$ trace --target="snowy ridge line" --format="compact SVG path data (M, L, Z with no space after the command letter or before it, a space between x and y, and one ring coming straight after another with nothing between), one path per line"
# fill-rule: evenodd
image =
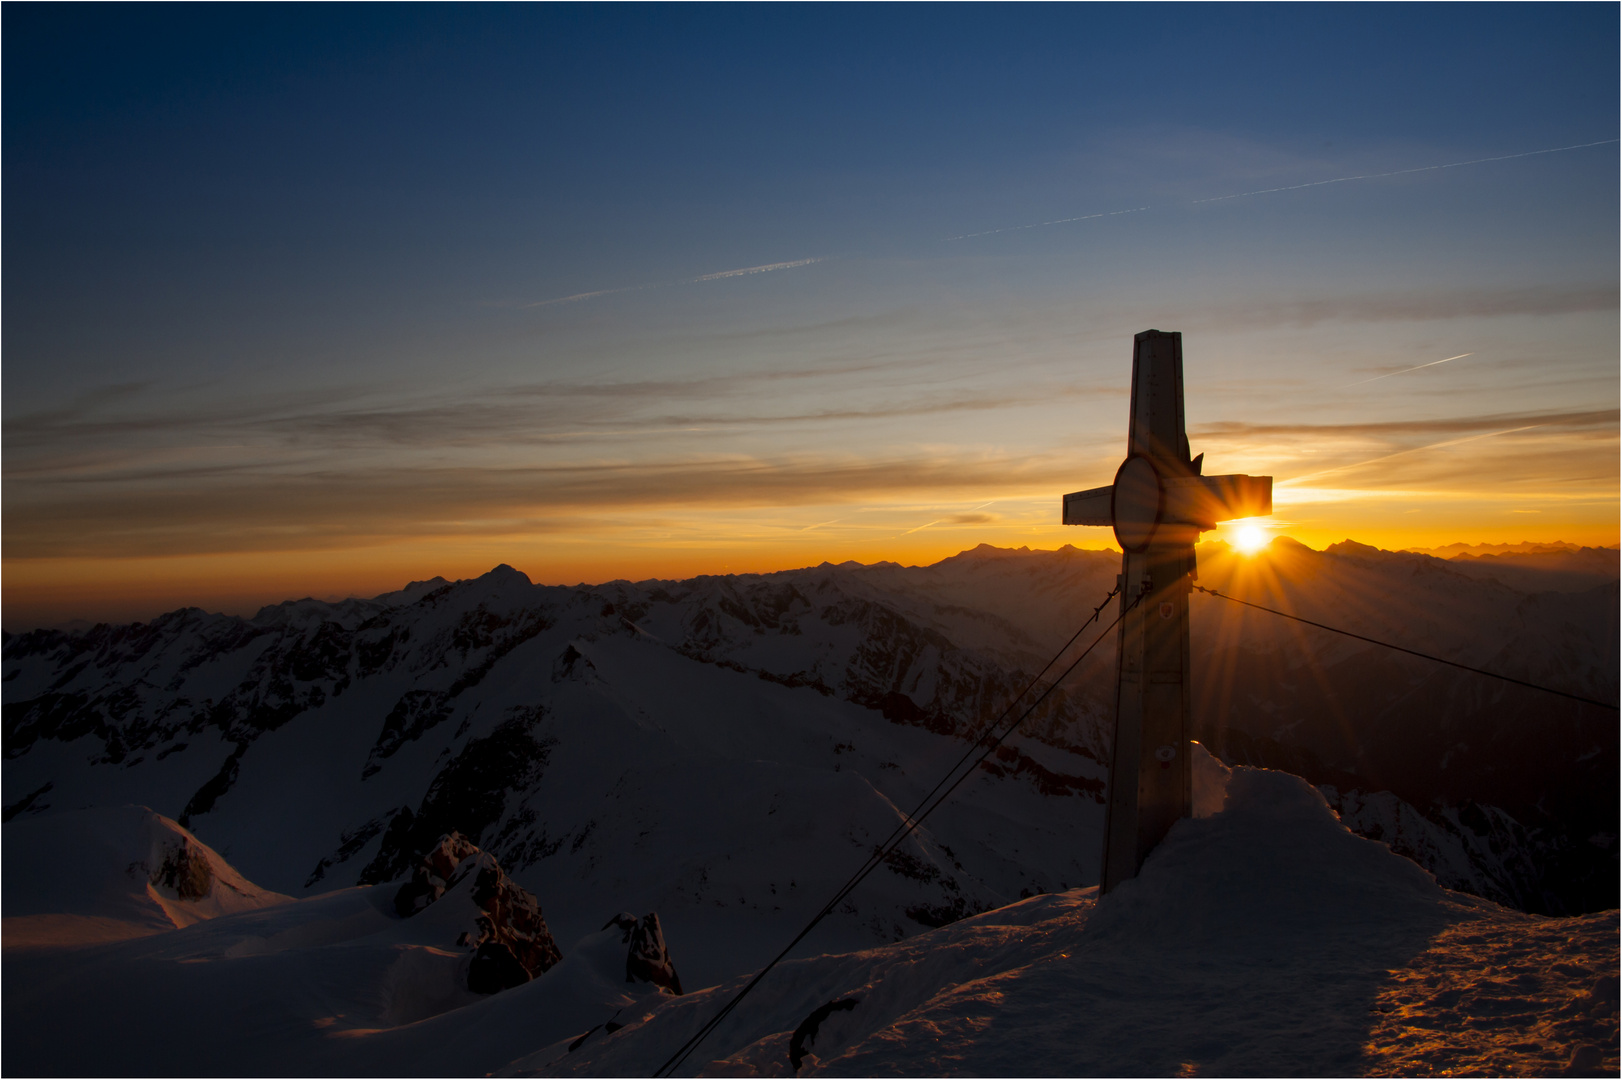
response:
M671 1076L699 1046L730 1014L748 993L853 890L894 852L928 815L940 806L964 780L1000 746L1109 634L1142 599L1148 590L1141 591L1035 700L980 755L970 768L961 772L944 791L939 791L1015 706L1063 656L1121 590L1119 582L1064 645L1041 669L938 782L850 880L830 899L810 922L708 1022L654 1072L654 1076Z
M1194 590L1335 633L1477 674L1504 681L1614 711L1622 711L1622 707L1609 703L1453 661L1294 615L1224 594L1212 589L1194 585Z

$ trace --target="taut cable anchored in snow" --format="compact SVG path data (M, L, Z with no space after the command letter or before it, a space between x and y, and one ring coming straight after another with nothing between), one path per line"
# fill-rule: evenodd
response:
M1563 697L1609 710L1618 711L1619 706L1491 671L1474 667L1335 627L1263 606L1196 585L1193 590L1239 604L1359 640L1477 674Z
M897 848L989 755L995 751L1076 668L1142 598L1140 594L1058 675L1017 718L992 740L966 770L962 768L1011 713L1019 702L1062 658L1120 591L1119 585L1109 593L1077 631L1010 702L1000 715L982 731L964 754L870 856L785 948L754 976L732 999L653 1074L669 1077L730 1014L751 990L870 874L891 856Z

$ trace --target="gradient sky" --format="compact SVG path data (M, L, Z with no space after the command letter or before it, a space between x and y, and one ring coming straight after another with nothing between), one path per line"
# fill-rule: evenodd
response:
M1274 474L1277 529L1317 547L1348 537L1386 547L1528 540L1618 542L1618 8L1614 5L667 7L10 5L4 7L4 620L9 629L70 619L140 618L185 604L238 612L290 596L371 594L434 575L469 576L505 561L548 583L777 569L829 560L929 562L975 544L1106 547L1108 531L1058 526L1061 493L1109 482L1124 450L1132 334L1151 327L1183 332L1191 445L1212 471Z

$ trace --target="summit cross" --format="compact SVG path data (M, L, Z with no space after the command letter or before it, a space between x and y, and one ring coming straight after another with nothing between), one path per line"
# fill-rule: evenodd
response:
M1123 552L1120 592L1115 732L1111 753L1100 893L1136 875L1144 858L1178 819L1192 813L1192 783L1189 752L1191 705L1188 600L1197 571L1194 545L1199 533L1223 521L1272 513L1272 477L1242 475L1202 476L1203 454L1192 458L1185 430L1181 333L1150 330L1135 335L1127 454L1112 485L1064 495L1063 524L1112 527Z

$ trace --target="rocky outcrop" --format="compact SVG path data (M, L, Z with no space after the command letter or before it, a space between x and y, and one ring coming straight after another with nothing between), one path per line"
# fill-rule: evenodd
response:
M657 913L650 913L640 920L628 912L620 912L603 927L617 927L623 931L623 942L627 945L626 982L647 982L678 996L683 994L681 983L668 950Z
M412 870L410 878L396 894L394 904L397 914L403 918L411 917L442 897L463 861L479 852L478 847L457 832L453 831L441 837Z
M509 819L510 833L488 832L506 814L511 797L533 789L546 769L555 740L537 731L545 712L538 706L528 709L516 708L485 737L470 739L448 763L436 773L416 810L401 808L390 821L376 855L358 877L362 885L394 880L411 865L416 852L455 829L465 830L471 841L501 852L508 865L520 870L536 861L546 844L510 835L525 821Z
M792 1034L789 1049L790 1063L795 1075L800 1070L823 1025L834 1013L853 1011L861 999L855 997L832 1000L812 1011Z
M454 941L454 946L473 951L468 970L468 988L475 993L490 994L522 984L549 970L561 960L561 953L548 928L536 897L510 880L495 858L455 831L442 836L413 870L410 878L395 895L394 905L401 918L413 917L436 903L455 902L465 906L468 925Z
M149 880L153 886L170 893L179 900L188 901L202 900L208 896L214 886L214 876L207 853L187 839L181 839L180 843L164 852L157 866L151 870Z
M516 884L502 871L492 856L481 853L468 861L474 864L471 898L483 914L477 917L478 935L467 937L477 950L469 974L469 987L476 992L491 993L528 980L548 970L561 960L561 953L550 932L534 895Z
M1331 785L1321 785L1319 789L1350 831L1388 845L1392 850L1428 869L1443 887L1477 895L1501 904L1526 910L1546 902L1537 889L1546 872L1538 863L1542 845L1523 825L1497 807L1466 803L1460 805L1434 804L1424 811L1386 790L1369 793L1354 789L1342 791Z

